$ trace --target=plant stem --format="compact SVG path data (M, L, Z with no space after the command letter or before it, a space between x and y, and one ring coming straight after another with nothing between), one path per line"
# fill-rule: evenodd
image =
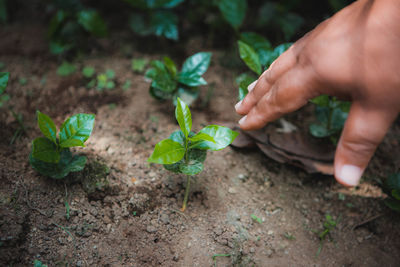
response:
M187 206L187 203L190 190L190 186L191 176L188 175L187 178L187 183L186 187L185 192L183 203L181 211L184 212Z

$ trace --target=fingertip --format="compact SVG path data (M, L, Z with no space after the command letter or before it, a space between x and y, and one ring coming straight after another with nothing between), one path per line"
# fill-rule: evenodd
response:
M335 167L335 177L338 182L345 186L349 187L353 187L358 185L360 181L363 171L360 167L353 165L347 164Z

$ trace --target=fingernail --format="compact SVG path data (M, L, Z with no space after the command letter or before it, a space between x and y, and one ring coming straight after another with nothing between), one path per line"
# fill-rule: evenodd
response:
M242 100L238 102L235 106L235 110L238 110L242 103Z
M253 90L256 85L258 81L259 80L257 80L253 82L247 87L249 88L247 88L249 92Z
M243 124L245 121L247 117L247 115L243 117L239 120L238 124L239 122L239 125Z
M347 185L351 186L355 186L358 185L362 175L362 171L359 167L352 165L343 165L339 171L337 175L337 178L342 182Z

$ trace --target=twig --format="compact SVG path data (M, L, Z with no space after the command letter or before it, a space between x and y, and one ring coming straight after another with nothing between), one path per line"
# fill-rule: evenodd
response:
M353 227L352 226L352 231L353 231L358 228L381 217L382 216L386 214L384 213L380 213L382 214L378 214L369 218L365 220L360 223L359 223Z

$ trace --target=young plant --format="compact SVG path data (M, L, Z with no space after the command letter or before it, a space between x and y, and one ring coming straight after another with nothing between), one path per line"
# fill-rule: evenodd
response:
M65 120L61 127L58 136L56 126L49 116L37 111L38 125L44 137L39 137L33 140L32 145L32 149L29 158L30 163L33 168L40 173L51 178L60 179L66 176L71 172L76 172L84 169L87 159L85 156L73 156L69 149L72 147L85 146L84 144L91 134L94 126L95 115L91 114L77 114L70 117Z
M136 33L143 36L154 35L177 41L179 37L178 30L178 16L173 13L171 9L181 4L185 0L124 0L136 9L141 11L132 13L129 24L132 30Z
M146 72L145 76L152 80L150 88L150 93L155 99L162 100L172 99L175 105L177 97L180 97L189 106L198 98L199 94L198 86L206 85L207 83L202 76L207 70L209 66L212 54L208 52L199 52L186 59L180 72L177 71L176 64L168 57L164 57L164 61L155 60L150 63L152 67Z
M323 230L319 232L317 231L313 231L316 233L317 233L320 240L320 244L316 254L317 258L321 252L325 241L327 237L330 237L330 233L335 229L339 221L339 219L338 219L335 221L330 214L326 214L325 218L325 222L323 224Z
M391 209L397 212L400 212L400 173L395 173L393 174L392 174L387 178L386 183L384 189L388 196L389 197L385 199L384 203Z
M272 63L278 57L291 46L291 43L285 43L273 48L268 40L261 36L255 33L251 32L245 32L240 35L240 39L238 43L240 57L248 67L251 70L257 75L257 77L261 75L263 71L269 67ZM254 75L244 73L237 77L236 81L239 86L239 100L241 100L246 96L248 92L247 88L250 83L257 79Z
M96 76L96 72L94 68L92 67L87 66L82 69L82 74L87 82L86 86L87 88L91 88L95 87L98 91L110 90L115 88L115 73L113 70L109 69L107 70L103 73L101 73Z
M1 109L10 98L10 96L4 92L8 84L9 78L9 72L0 72L0 107Z
M336 144L342 129L347 118L351 103L337 100L335 97L331 97L326 95L322 95L315 98L309 101L315 104L315 114L318 121L319 122L311 124L309 128L310 132L314 137L321 138L329 137L332 142Z
M183 212L186 208L190 189L191 178L202 171L204 167L203 164L206 158L207 149L215 151L221 150L228 146L236 137L238 133L226 127L215 125L209 125L200 130L197 134L191 131L192 125L191 113L188 106L178 97L175 112L175 116L181 129L173 132L170 137L160 142L156 145L152 155L148 158L148 162L162 164L168 170L177 173L181 173L187 175L187 181L182 210Z
M220 1L215 1L215 3L218 7L221 13L223 18L228 22L235 31L238 32L239 27L242 25L245 18L246 13L247 9L247 1L245 0L218 0Z
M105 23L98 13L94 10L85 8L80 1L72 0L66 1L55 1L56 7L58 10L52 19L51 19L48 31L48 35L50 40L50 52L53 54L62 54L73 49L83 46L87 43L88 35L101 38L107 36L107 27Z
M58 68L57 70L57 74L60 76L65 77L70 75L76 72L77 69L76 65L73 64L66 61L64 61Z

